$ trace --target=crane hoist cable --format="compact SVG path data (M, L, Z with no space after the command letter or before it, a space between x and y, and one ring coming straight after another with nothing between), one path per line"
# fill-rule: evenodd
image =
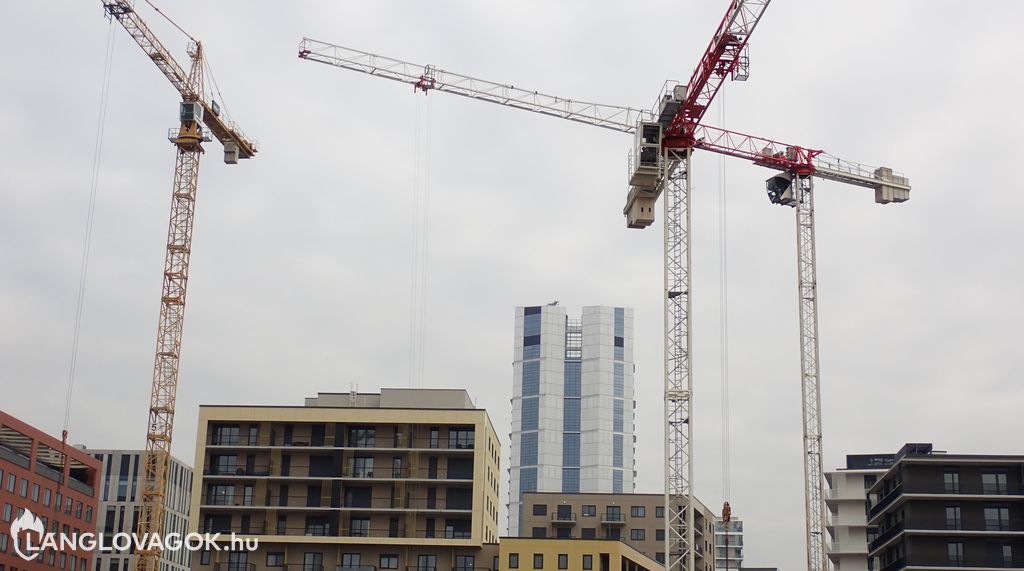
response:
M70 427L70 421L78 356L79 352L81 326L84 312L86 288L95 216L95 211L99 182L99 177L106 123L114 48L116 36L112 22L108 30L104 59L104 70L101 81L100 97L89 186L89 190L82 250L76 306L65 398L65 405L62 430L65 440Z
M725 551L725 571L728 571L730 561L729 542L731 526L731 506L729 500L731 493L731 465L729 371L728 287L728 245L727 241L728 229L728 215L726 195L726 171L724 158L721 154L718 158L719 268L719 284L720 354L722 449L722 490L723 500L722 515L723 535ZM720 125L724 125L726 118L726 101L724 85L719 93L717 101Z
M426 306L427 280L429 264L429 241L430 149L432 122L432 110L431 99L427 98L424 102L417 97L415 128L412 201L413 218L412 239L412 256L410 276L410 300L409 383L410 387L423 387L425 372L427 310Z

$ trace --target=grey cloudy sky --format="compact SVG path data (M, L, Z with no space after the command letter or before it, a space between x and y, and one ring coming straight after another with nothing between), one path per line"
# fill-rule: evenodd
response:
M318 391L374 390L407 383L414 126L428 107L405 86L297 59L302 35L568 97L631 106L649 106L665 79L686 79L725 9L725 1L317 2L189 1L160 3L188 32L202 40L231 115L263 146L259 158L228 168L212 144L202 167L176 430L175 454L192 462L198 403L296 404ZM772 4L752 40L750 81L725 86L725 127L829 151L842 158L894 167L910 175L915 190L909 204L875 206L869 191L821 181L817 188L821 347L826 467L840 466L846 453L893 452L907 441L927 441L956 452L1022 452L1021 324L1024 320L1020 166L1024 48L1014 24L1024 18L1021 2L780 0ZM638 491L661 490L661 227L627 231L621 217L629 136L441 94L432 94L426 386L468 388L507 440L511 387L513 306L559 300L572 308L595 303L636 308ZM5 128L0 141L0 408L56 434L61 427L108 23L98 2L8 2L0 26L0 117ZM107 448L143 446L174 151L164 136L177 120L177 94L116 23L115 50L71 429L74 442ZM762 191L766 170L732 159L726 161L728 220L734 512L747 520L747 564L793 569L804 564L793 211L769 205ZM717 211L718 157L703 154L694 159L695 443L697 496L713 507L721 504ZM143 4L139 10L184 63L186 40Z

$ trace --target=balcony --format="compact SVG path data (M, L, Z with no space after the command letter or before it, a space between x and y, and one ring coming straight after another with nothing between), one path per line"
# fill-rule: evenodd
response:
M850 541L845 543L839 542L829 543L827 551L829 555L836 554L834 555L851 554L865 555L868 553L866 543L858 543Z
M996 534L1019 535L1024 535L1024 520L1020 519L998 520L985 520L981 522L965 524L961 521L953 525L944 519L924 519L908 518L881 532L877 538L869 544L869 548L872 552L884 545L888 540L902 532L908 534L915 534L924 533L946 537L981 535L991 536Z
M882 567L879 571L897 571L907 566L905 558L900 558Z
M1024 486L1013 484L1002 486L986 486L979 482L962 482L954 487L947 488L944 484L933 485L918 483L902 483L880 499L869 510L869 521L875 517L901 495L915 495L946 496L952 499L972 499L989 500L1010 496L1014 499L1024 498Z
M559 526L574 526L577 522L577 513L558 513L557 511L551 515L552 525Z
M375 539L393 538L398 539L440 539L471 540L471 531L457 531L453 529L439 529L429 532L425 529L409 530L402 528L383 527L379 528L351 528L347 526L348 522L343 520L339 527L333 527L329 524L318 524L307 526L285 526L279 527L272 524L267 526L263 521L245 528L236 525L226 526L213 525L200 527L199 533L219 533L223 535L233 533L242 536L272 536L340 538ZM290 564L284 566L294 570L303 568L303 564ZM229 571L225 569L218 571Z
M625 526L625 520L623 515L621 512L607 511L601 514L601 523L608 525Z
M423 468L413 469L406 467L397 468L389 465L382 465L378 467L349 467L326 470L306 465L290 465L286 473L282 474L281 468L268 464L246 467L236 466L206 467L203 472L204 477L210 479L250 479L257 478L299 480L362 479L386 481L402 480L419 481L471 482L473 478L472 470L459 469L455 470Z
M256 567L255 563L223 562L225 563L217 563L213 566L215 571L255 571Z
M247 498L241 494L229 495L215 494L205 494L201 496L202 509L217 510L243 510L247 511L266 510L322 511L330 510L355 511L363 510L370 511L432 511L452 513L472 512L472 501L459 498L441 498L419 497L406 498L376 497L366 498L354 497L338 502L334 505L318 496L316 502L310 502L310 498L305 494L291 494L285 498L283 504L280 495L270 496L270 502L258 501L251 497Z
M868 518L872 518L893 502L898 497L902 494L903 486L901 483L884 496L883 496L870 508Z

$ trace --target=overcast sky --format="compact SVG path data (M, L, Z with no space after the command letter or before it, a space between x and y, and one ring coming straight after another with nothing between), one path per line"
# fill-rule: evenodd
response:
M408 383L414 126L428 111L407 86L297 59L299 39L310 37L548 93L611 104L648 107L666 79L687 79L725 9L726 1L312 2L192 1L160 3L190 34L201 39L230 113L262 147L257 158L232 167L221 163L219 144L210 144L201 171L174 451L192 463L198 404L295 404L318 391L374 390ZM1013 23L1024 20L1024 2L779 0L771 5L752 39L750 81L725 86L725 127L828 151L838 157L903 170L914 184L910 203L876 206L870 191L823 181L817 185L817 240L825 465L839 468L846 453L892 453L906 441L925 441L955 453L1022 453L1024 276L1021 157L1024 46ZM466 388L490 415L508 449L514 307L559 300L575 314L583 304L627 305L636 308L638 492L658 492L662 485L662 226L628 231L621 216L630 136L434 92L431 97L430 217L425 385ZM61 429L108 29L99 2L7 2L0 25L0 118L5 129L0 141L0 408L54 434ZM71 426L71 440L100 448L139 448L144 439L174 153L164 135L177 122L178 94L116 23L115 47ZM794 214L764 198L765 169L726 159L733 460L730 501L746 526L747 565L798 569L805 565ZM718 157L699 153L694 162L694 410L696 495L717 511L722 501L718 249ZM138 9L184 65L186 39L143 4ZM708 113L708 123L721 123L717 106Z

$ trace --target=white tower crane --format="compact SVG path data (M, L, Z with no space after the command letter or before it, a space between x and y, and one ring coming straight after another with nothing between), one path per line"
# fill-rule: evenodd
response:
M886 167L875 168L834 158L819 151L705 125L700 121L726 76L742 81L748 77L747 40L771 0L755 1L732 0L726 14L688 84L667 83L654 109L646 110L581 101L523 89L306 38L301 43L298 57L405 83L425 92L435 90L633 134L636 139L630 161L627 201L623 211L629 227L642 228L654 223L654 203L664 190L664 223L665 505L666 571L695 570L695 557L704 556L695 541L694 527L692 441L693 436L690 316L692 304L690 293L690 160L693 150L705 150L749 160L755 164L783 172L768 180L769 199L774 203L796 207L800 303L800 332L808 570L823 571L827 568L823 534L825 520L821 458L820 391L818 376L816 277L814 249L813 176L874 189L877 203L902 202L910 198L908 179Z

